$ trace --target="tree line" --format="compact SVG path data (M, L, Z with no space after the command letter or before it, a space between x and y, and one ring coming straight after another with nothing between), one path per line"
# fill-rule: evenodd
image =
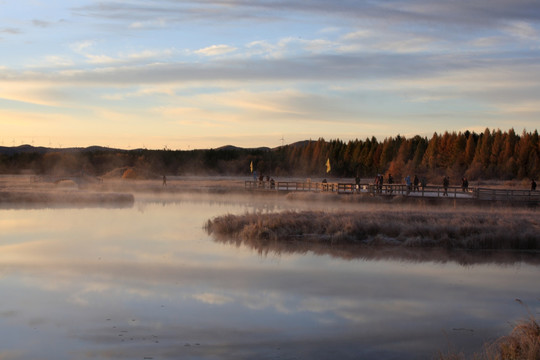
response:
M305 141L272 149L265 148L247 149L228 147L213 149L184 151L180 150L122 150L97 148L85 149L35 151L27 150L23 152L12 151L0 154L0 173L71 174L82 172L102 177L116 169L131 168L146 176L179 175L251 175L250 164L257 173L274 177L298 176L323 177L373 177L379 174L386 175L391 174L398 181L407 175L418 175L433 180L448 176L456 181L464 176L471 180L484 179L525 179L538 178L540 174L540 144L537 130L518 134L512 129L506 131L485 129L481 134L470 131L435 133L429 138L418 135L408 138L399 135L379 141L375 137L347 141L322 139ZM327 173L327 160L332 167Z

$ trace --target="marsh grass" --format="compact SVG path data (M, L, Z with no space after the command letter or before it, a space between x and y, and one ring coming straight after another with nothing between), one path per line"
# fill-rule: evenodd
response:
M209 220L205 226L207 232L217 237L257 242L283 242L299 240L315 243L375 245L409 247L440 247L450 249L540 250L540 227L536 214L524 212L509 213L504 211L497 212L427 211L349 211L330 212L320 211L284 211L286 212L264 214L254 213L247 213L243 215L225 215Z
M535 360L540 359L540 328L538 324L533 318L528 321L524 321L520 323L515 327L510 335L502 338L495 345L496 349L494 350L495 356L487 358L490 359L512 359Z
M532 314L527 320L523 320L517 323L509 335L501 337L492 343L486 344L482 352L473 354L471 357L467 357L462 353L458 353L450 351L444 354L440 353L437 360L465 360L469 359L474 360L536 360L540 359L540 326Z

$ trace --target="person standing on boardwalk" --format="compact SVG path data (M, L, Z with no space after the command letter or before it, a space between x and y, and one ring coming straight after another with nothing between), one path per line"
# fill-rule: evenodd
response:
M389 173L388 178L388 183L390 186L390 194L394 193L393 192L392 184L394 183L393 177L392 177L391 173Z
M468 182L467 178L463 177L462 180L462 190L463 192L467 192L468 188Z
M449 180L448 176L445 176L443 180L443 184L444 190L443 196L448 196L448 192Z
M407 175L405 179L407 190L407 194L408 196L411 190L411 180L409 175Z
M535 191L536 189L537 183L536 185L535 179L532 179L531 184L531 191Z
M414 175L413 184L414 186L413 191L419 191L419 179L416 174Z

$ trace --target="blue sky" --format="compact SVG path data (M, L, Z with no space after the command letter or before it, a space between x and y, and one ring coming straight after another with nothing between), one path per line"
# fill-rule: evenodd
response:
M439 2L426 0L317 1L173 0L78 1L42 0L0 1L0 145L86 146L91 145L180 149L213 148L228 144L247 147L272 146L307 139L347 139L419 134L429 136L434 132L514 128L518 132L537 129L540 117L540 3L536 0L459 0Z

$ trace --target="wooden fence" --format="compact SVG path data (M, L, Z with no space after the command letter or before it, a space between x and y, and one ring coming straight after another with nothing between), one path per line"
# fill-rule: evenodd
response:
M519 202L540 203L540 192L538 191L523 190L503 189L499 189L477 188L475 191L475 197L480 200L491 201Z
M481 201L497 201L540 204L540 192L536 191L501 189L479 188L472 188L464 189L460 187L447 187L446 189L442 186L409 187L404 184L387 184L383 185L367 184L341 183L336 183L285 181L274 182L266 181L245 181L245 188L249 190L261 190L291 192L331 192L341 194L365 194L375 196L403 196L435 198L473 199Z

